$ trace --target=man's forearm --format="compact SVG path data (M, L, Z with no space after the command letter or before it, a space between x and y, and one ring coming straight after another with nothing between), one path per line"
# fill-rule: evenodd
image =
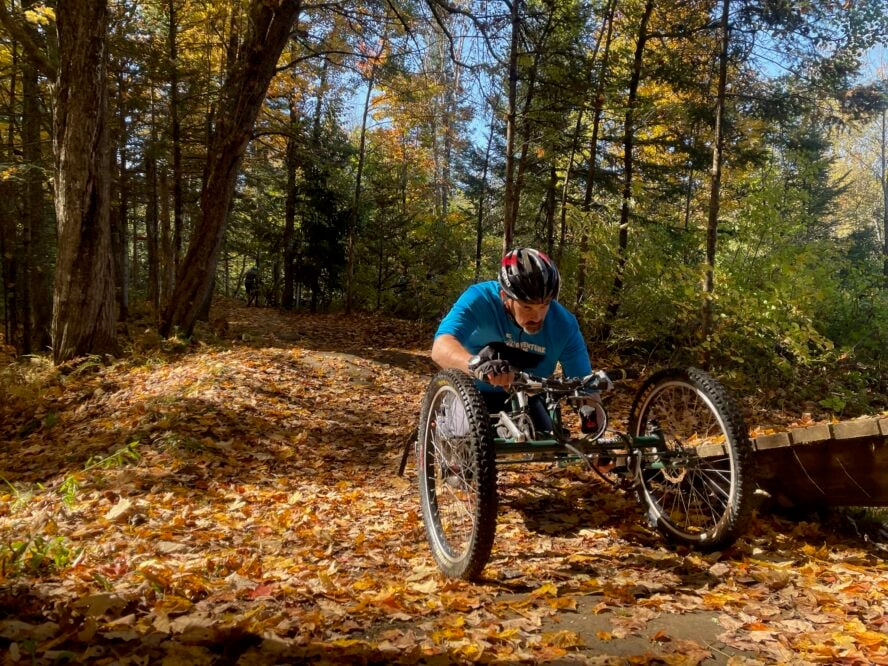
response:
M435 339L431 353L432 360L442 368L446 369L451 368L463 371L468 373L468 361L472 356L455 337L449 334L442 334Z

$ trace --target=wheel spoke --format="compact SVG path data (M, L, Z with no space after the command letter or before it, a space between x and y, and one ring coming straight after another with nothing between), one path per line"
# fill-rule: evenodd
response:
M725 390L702 372L666 371L659 378L650 380L649 389L640 400L632 419L635 434L662 434L665 450L650 448L643 459L640 496L647 504L658 527L667 535L689 543L707 544L719 538L726 540L737 523L738 504L742 500L747 502L743 515L749 514L746 488L741 488L738 479L742 479L736 448L739 437L721 410L729 408ZM720 445L725 453L713 458L699 448ZM735 423L743 421L732 406L730 421Z

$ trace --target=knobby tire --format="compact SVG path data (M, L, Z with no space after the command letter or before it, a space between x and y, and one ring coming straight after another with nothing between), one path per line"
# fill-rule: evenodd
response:
M436 562L447 577L470 580L478 577L488 561L494 540L497 514L497 481L494 440L488 413L483 400L472 379L463 373L452 369L438 372L432 380L422 402L417 450L418 478L422 514L428 543ZM458 402L466 414L466 433L447 432L449 413Z
M746 425L737 405L723 386L704 371L695 368L663 370L650 377L637 393L630 412L629 429L631 435L640 436L662 432L669 453L660 457L649 452L641 456L640 474L636 480L636 496L646 509L649 522L670 540L704 551L718 550L731 544L744 530L752 514L755 481L752 466L752 449Z

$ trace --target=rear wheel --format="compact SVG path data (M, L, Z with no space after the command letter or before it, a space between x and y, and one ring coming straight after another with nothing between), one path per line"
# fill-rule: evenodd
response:
M488 561L494 539L497 505L495 451L489 416L481 396L470 377L456 370L444 370L435 376L426 392L421 409L418 445L419 487L422 513L428 542L435 560L446 576L468 580L478 576Z
M650 377L638 392L630 413L629 428L632 435L661 435L666 449L660 454L649 448L641 457L640 475L637 481L637 497L645 505L650 523L671 540L704 550L715 550L730 544L744 530L752 512L754 481L751 468L752 449L745 424L738 408L724 387L704 371L690 368L664 370Z

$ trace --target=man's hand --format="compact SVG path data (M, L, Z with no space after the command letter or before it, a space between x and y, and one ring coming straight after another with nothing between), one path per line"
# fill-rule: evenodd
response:
M508 388L514 380L515 376L514 370L508 362L500 358L497 351L488 346L481 349L477 355L472 357L468 363L468 370L478 379L493 385Z

